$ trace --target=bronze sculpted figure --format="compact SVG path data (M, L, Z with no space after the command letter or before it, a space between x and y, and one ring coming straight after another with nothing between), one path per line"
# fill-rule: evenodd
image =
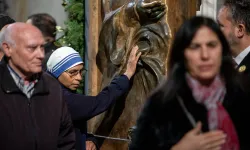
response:
M130 91L125 95L117 100L113 107L104 113L94 118L89 125L89 130L95 134L110 137L121 138L116 140L111 139L99 138L99 142L103 145L101 149L114 150L123 150L128 149L128 142L123 140L128 138L128 132L130 128L134 126L138 115L148 95L156 86L165 74L166 70L165 64L170 43L171 35L167 20L167 14L166 16L167 9L166 2L146 0L135 0L126 3L108 14L105 14L105 19L102 26L99 39L99 50L97 56L97 64L102 74L102 87L106 86L113 78L115 76L122 73L125 69L128 56L133 46L138 45L142 54L138 63L137 72L131 81L133 82ZM121 0L120 2L125 2Z

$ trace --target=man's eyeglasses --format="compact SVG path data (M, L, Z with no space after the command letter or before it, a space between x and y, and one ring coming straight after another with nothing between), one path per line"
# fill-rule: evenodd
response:
M79 74L82 76L85 74L87 70L86 69L82 69L80 70L68 70L64 71L71 77L74 77L78 75Z

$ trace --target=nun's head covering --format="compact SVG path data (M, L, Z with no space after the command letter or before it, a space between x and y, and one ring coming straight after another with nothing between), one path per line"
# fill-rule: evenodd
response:
M53 76L57 78L65 71L79 64L82 64L83 62L78 52L73 49L74 48L68 47L61 47L57 49L52 53L47 62L47 71L53 75Z

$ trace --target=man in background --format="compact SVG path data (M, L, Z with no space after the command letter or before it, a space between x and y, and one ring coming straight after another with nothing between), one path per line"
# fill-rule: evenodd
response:
M246 74L249 78L250 74L250 22L250 1L248 0L225 0L224 4L223 5L220 9L218 15L218 22L231 47L232 54L236 64L236 69L240 72Z
M46 44L45 45L45 57L43 63L43 70L46 70L46 64L52 52L58 48L55 44L56 36L56 28L57 24L55 19L50 15L46 13L37 13L39 14L34 14L28 17L28 20L25 22L31 24L37 27L42 33Z

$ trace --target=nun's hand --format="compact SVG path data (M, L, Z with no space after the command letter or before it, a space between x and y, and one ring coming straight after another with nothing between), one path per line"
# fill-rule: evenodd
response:
M127 66L126 70L124 74L125 75L130 79L134 74L136 70L137 63L141 55L141 52L138 53L138 48L139 50L138 46L134 46L136 47L133 47L130 53L129 60L128 58Z
M96 145L91 141L86 141L86 150L97 150L96 147Z

